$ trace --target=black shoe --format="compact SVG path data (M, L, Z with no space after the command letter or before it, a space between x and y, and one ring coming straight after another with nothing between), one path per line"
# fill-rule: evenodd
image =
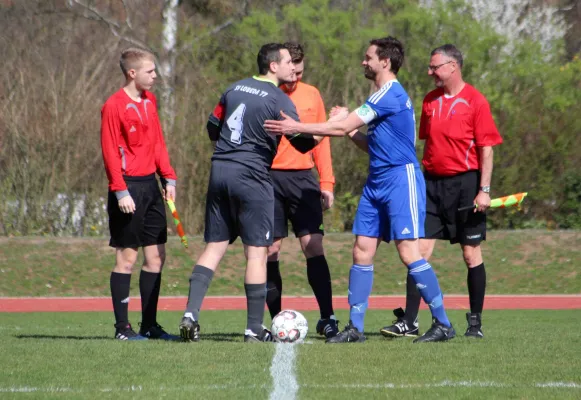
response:
M468 337L483 338L484 336L481 327L481 313L467 313L466 318L468 323L468 327L466 331L464 336Z
M198 322L193 320L188 317L183 317L179 325L180 335L183 340L187 342L198 342L200 338L199 339L200 326Z
M407 336L410 337L417 337L419 333L419 325L417 317L410 327L405 319L405 311L401 308L393 310L393 312L397 319L393 323L392 325L384 327L379 332L384 336L390 338Z
M365 342L366 338L362 332L359 332L357 328L353 326L352 322L350 320L349 323L344 329L344 330L337 334L337 335L326 340L326 343L350 343L354 342L361 343Z
M456 334L454 329L452 326L448 327L442 324L436 319L434 318L431 328L423 335L413 340L414 343L431 342L447 341L455 337Z
M316 332L320 335L324 336L328 339L333 337L337 335L339 331L338 325L339 321L333 318L326 319L320 319L317 324L316 328Z
M271 332L263 326L263 327L262 331L258 334L254 333L252 330L248 329L245 330L244 342L254 343L269 342L273 342L273 337Z
M130 324L120 327L116 326L115 339L120 340L136 341L139 340L148 340L148 338L136 333L132 328Z
M177 341L181 340L180 336L170 334L164 330L162 326L156 323L147 329L145 329L142 325L139 334L150 339L156 339L170 341Z

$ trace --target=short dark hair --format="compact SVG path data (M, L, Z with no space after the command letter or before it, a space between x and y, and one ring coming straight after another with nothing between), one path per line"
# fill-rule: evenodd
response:
M404 51L402 43L394 37L389 36L387 37L378 39L374 39L370 41L370 45L378 46L376 52L380 60L390 59L391 65L390 71L397 74L404 61Z
M257 58L258 70L260 75L265 75L269 70L271 62L280 62L282 58L280 52L281 50L285 49L285 45L278 43L270 43L262 46L258 54Z
M285 48L288 49L293 63L297 64L303 61L304 57L304 52L303 48L299 43L293 42L285 42L284 45Z
M455 45L451 44L446 44L436 48L431 52L431 56L438 54L444 55L451 58L455 60L455 61L461 69L463 65L463 56L459 49Z

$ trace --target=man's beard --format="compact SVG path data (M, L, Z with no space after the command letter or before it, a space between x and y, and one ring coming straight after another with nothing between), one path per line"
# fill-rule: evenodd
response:
M367 67L365 67L364 70L364 75L367 79L371 80L375 80L377 74L374 71Z

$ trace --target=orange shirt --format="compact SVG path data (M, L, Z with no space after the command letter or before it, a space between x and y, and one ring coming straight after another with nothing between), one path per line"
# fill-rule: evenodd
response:
M305 154L301 153L294 148L285 137L282 137L274 160L271 169L280 170L304 170L313 168L316 165L319 174L321 190L332 192L335 182L332 165L330 142L329 138L325 137L313 150ZM304 123L318 123L326 121L326 113L324 104L320 94L317 88L302 82L298 82L296 89L291 93L286 92L285 87L281 85L281 89L287 93L296 107L300 121Z

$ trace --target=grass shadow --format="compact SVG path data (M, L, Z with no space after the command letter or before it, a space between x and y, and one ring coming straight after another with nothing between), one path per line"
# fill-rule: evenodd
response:
M21 334L19 335L14 335L15 338L22 339L54 339L58 340L62 339L67 340L116 340L110 336L84 336L62 335L54 335L32 334Z

